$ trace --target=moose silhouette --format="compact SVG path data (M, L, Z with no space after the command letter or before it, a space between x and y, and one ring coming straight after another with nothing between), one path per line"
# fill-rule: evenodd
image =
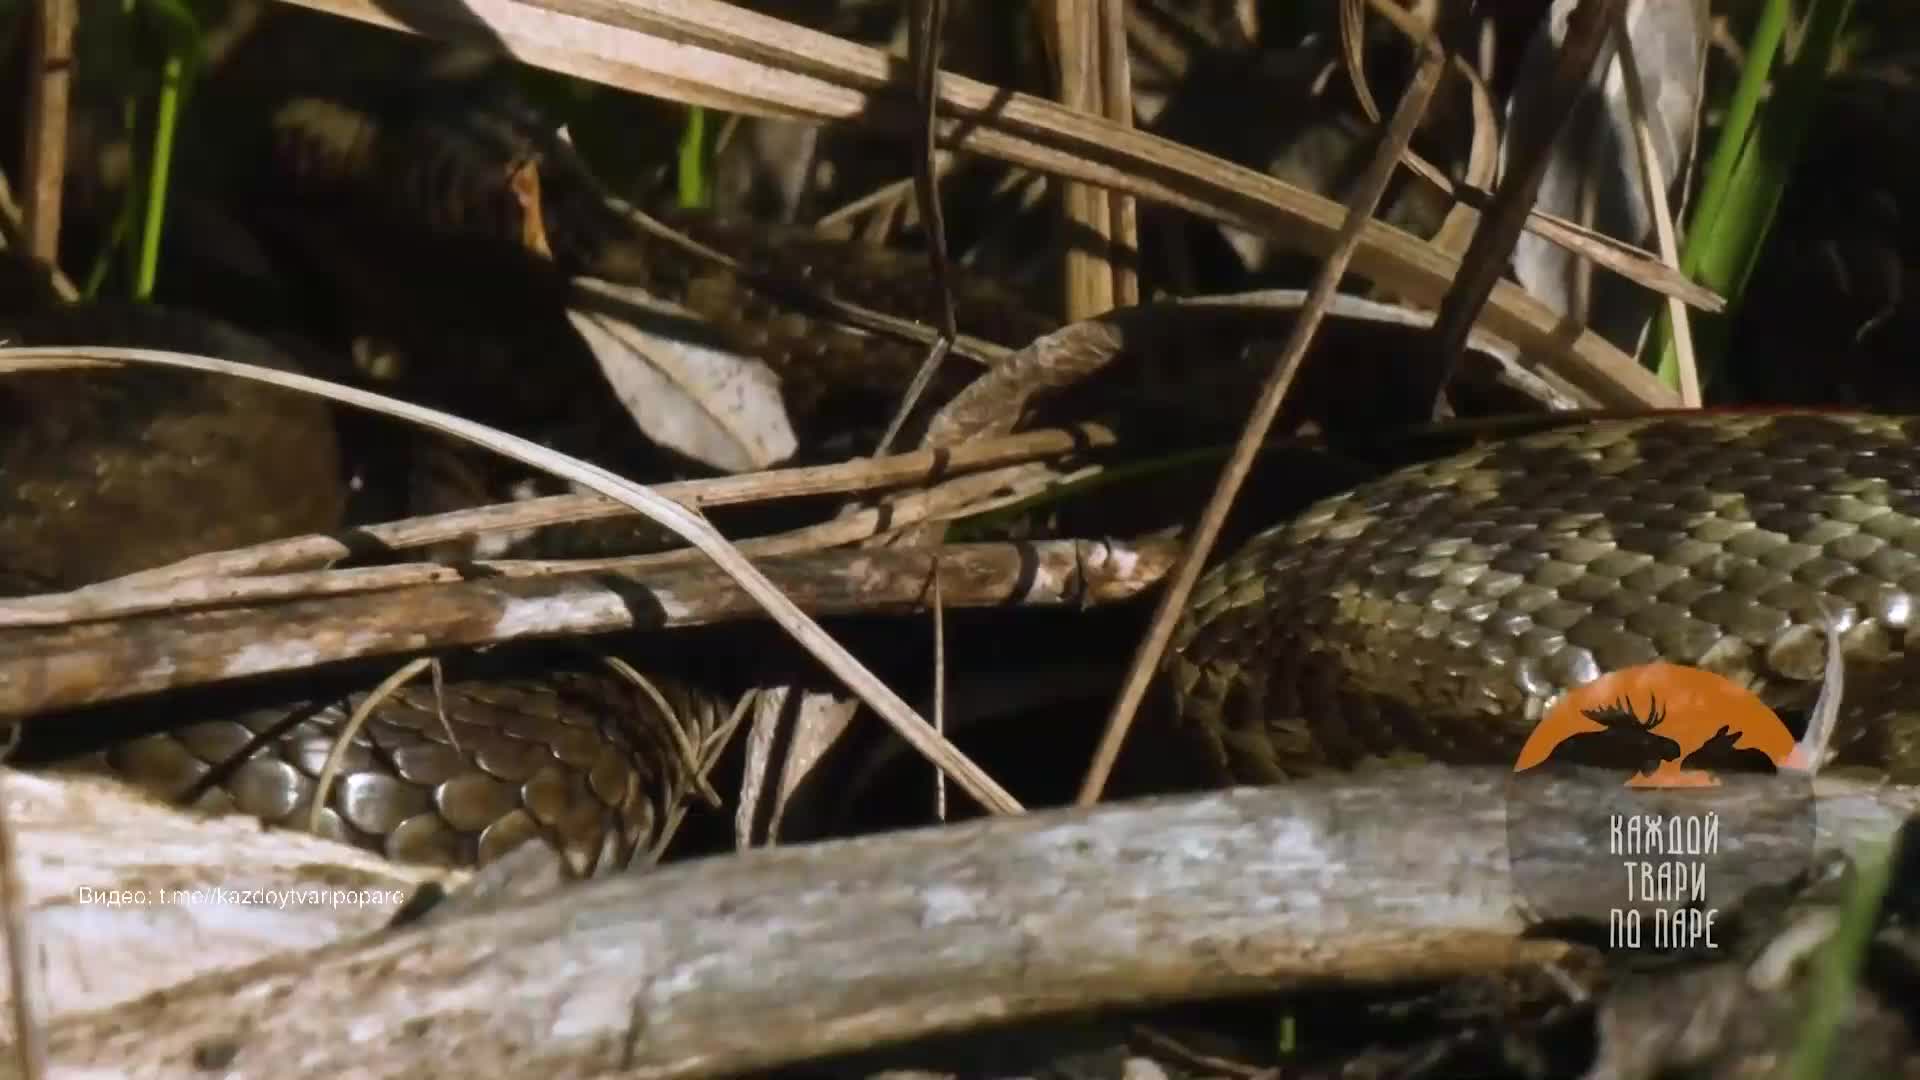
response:
M1635 714L1628 698L1623 697L1611 705L1581 711L1584 716L1602 725L1602 730L1576 733L1563 739L1553 750L1545 763L1551 766L1581 766L1625 770L1638 774L1650 774L1663 762L1679 758L1682 746L1673 739L1653 733L1653 729L1666 719L1666 713L1650 695L1648 716L1644 720Z
M1739 733L1732 733L1728 725L1721 725L1716 733L1681 761L1681 769L1721 772L1777 773L1777 766L1770 756L1760 749L1750 747L1742 748L1736 745L1741 737Z

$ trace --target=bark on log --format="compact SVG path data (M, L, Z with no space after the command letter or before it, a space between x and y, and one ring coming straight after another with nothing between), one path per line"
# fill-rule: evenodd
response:
M1487 970L1558 954L1552 943L1522 941L1506 865L1505 774L1440 768L1065 811L713 859L588 885L552 897L208 976L109 1012L65 1018L48 1033L56 1069L148 1077L344 1075L371 1077L487 1075L690 1077L726 1074L1013 1018L1287 986L1324 978L1433 977ZM1879 788L1821 805L1826 842L1886 835L1913 806L1914 790Z

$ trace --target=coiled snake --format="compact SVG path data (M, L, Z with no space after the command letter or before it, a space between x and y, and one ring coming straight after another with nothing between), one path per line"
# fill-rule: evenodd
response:
M1708 668L1747 684L1778 711L1805 707L1818 691L1826 620L1837 619L1850 670L1840 761L1920 777L1920 713L1902 700L1916 661L1909 643L1920 579L1920 420L1845 414L1677 414L1587 423L1496 443L1396 472L1320 503L1248 543L1203 576L1165 665L1181 721L1212 749L1225 777L1257 782L1411 756L1454 762L1507 763L1555 694L1610 670L1661 658ZM384 706L353 755L331 811L332 831L406 857L468 863L534 831L564 838L577 865L623 865L649 838L662 757L635 753L630 703L614 708L606 682L584 677L556 693L494 682L453 686L449 706L464 753L446 746L424 685ZM313 715L223 782L216 800L280 821L301 806L340 712ZM112 750L115 768L176 791L240 747L268 722L259 715L192 726Z
M1497 443L1395 473L1314 506L1230 556L1201 580L1165 665L1178 720L1210 749L1224 777L1261 782L1397 757L1506 763L1553 696L1609 670L1660 658L1714 669L1750 686L1779 711L1805 706L1818 690L1826 619L1838 619L1849 663L1848 714L1841 717L1842 758L1905 778L1920 774L1920 715L1904 706L1920 565L1920 421L1845 414L1696 414L1589 423ZM625 865L653 843L657 823L685 785L683 752L657 735L662 708L710 732L715 704L668 682L656 698L603 675L575 673L540 683L455 680L446 697L458 750L444 736L430 688L409 689L375 712L321 821L328 832L403 857L448 862L483 860L526 835L547 835L583 873ZM1 506L0 572L72 586L206 549L337 526L330 428L317 408L234 386L178 391L103 390L55 423L30 389L0 387L0 420L10 405L28 420L0 433ZM401 137L442 131L425 118L386 137L370 118L338 106L296 105L278 114L280 142L302 151L294 175L325 191L358 190L370 176L417 175L475 178L483 198L442 202L475 212L426 217L440 226L505 230L563 264L616 272L736 310L746 294L728 277L675 276L670 263L613 257L629 249L601 247L597 197L561 149L530 144L502 125L452 126L440 140ZM192 793L287 824L304 819L324 751L346 710L335 700L285 726L263 713L209 722L113 749L105 764L173 795ZM39 337L39 343L112 343L91 323ZM540 188L496 192L501 176L528 178L522 162L540 162ZM156 419L132 424L113 402L160 401ZM211 463L251 479L214 488L194 480ZM260 361L260 346L215 341L206 351ZM227 774L214 766L262 740L269 749ZM196 340L156 341L152 326L121 341L201 350ZM240 503L304 492L267 513ZM198 421L211 410L237 416L238 429ZM145 506L135 530L117 497ZM144 544L138 557L116 547L135 533ZM210 534L209 521L249 524ZM801 319L789 337L811 342ZM754 348L788 341L759 334Z

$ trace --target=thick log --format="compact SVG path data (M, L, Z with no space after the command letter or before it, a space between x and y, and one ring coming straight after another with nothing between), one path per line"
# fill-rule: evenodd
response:
M0 772L0 795L14 839L14 855L44 990L44 1007L52 1017L105 1008L204 973L243 966L271 956L364 936L384 926L422 883L453 887L468 877L464 872L398 866L353 847L301 833L265 830L250 816L211 817L161 804L124 785L98 778Z
M144 1077L347 1075L362 1077L461 1075L693 1077L719 1075L1021 1017L1285 987L1323 979L1416 978L1482 972L1561 954L1552 942L1524 941L1506 866L1505 775L1434 767L1382 776L1103 806L718 858L583 886L559 895L207 976L111 1011L59 1020L48 1033L55 1068ZM1827 843L1886 835L1914 803L1912 789L1873 789L1821 806ZM1550 814L1558 793L1532 804Z

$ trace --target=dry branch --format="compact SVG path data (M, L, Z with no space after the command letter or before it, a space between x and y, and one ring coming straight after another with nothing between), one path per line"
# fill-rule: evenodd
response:
M1522 941L1506 866L1504 774L1433 767L1374 778L1310 783L1041 814L717 858L581 886L564 894L208 976L113 1010L58 1021L48 1033L55 1066L147 1077L199 1077L210 1058L241 1075L537 1075L551 1079L609 1075L663 1079L738 1074L790 1061L1002 1021L1111 1006L1273 989L1323 979L1420 978L1487 972L1564 952L1550 941ZM1912 788L1847 793L1821 806L1829 844L1886 836L1914 801Z
M150 613L397 590L421 585L454 583L481 577L531 578L608 572L643 582L666 570L704 564L705 554L687 547L649 554L603 558L534 560L483 560L457 566L420 562L385 566L238 577L183 578L146 585L147 573L69 592L0 599L0 628L57 626ZM739 540L734 546L743 555L756 558L816 552L866 538L890 537L921 522L985 512L1081 477L1092 468L1061 477L1042 465L1032 463L963 476L926 490L912 492L881 507L858 508L832 520L774 535ZM213 553L216 560L232 553Z
M551 636L705 624L760 616L756 600L723 572L704 565L630 578L609 572L516 579L492 579L229 609L142 616L49 629L0 630L0 716L16 716L253 675L299 670L338 660ZM1127 599L1158 580L1179 550L1175 542L1044 541L954 545L927 549L840 551L767 560L759 569L798 606L817 615L919 611L927 601L936 564L946 606L1093 604Z

